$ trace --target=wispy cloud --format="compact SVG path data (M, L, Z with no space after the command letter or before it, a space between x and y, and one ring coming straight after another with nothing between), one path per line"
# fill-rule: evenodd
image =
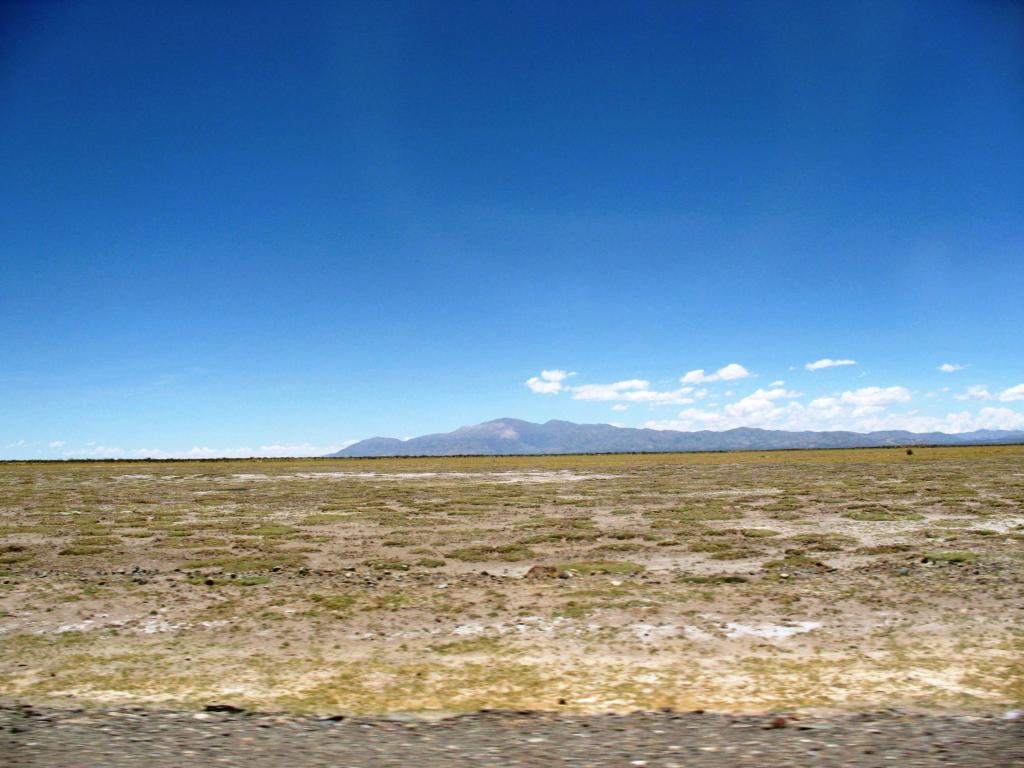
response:
M857 406L885 406L909 401L911 397L910 391L904 386L895 386L883 387L871 386L843 392L839 397L841 403Z
M991 400L995 398L985 385L974 385L967 387L964 393L953 395L956 400Z
M839 359L823 358L813 362L806 363L804 367L809 371L815 371L832 367L856 365L856 361L851 359Z
M125 455L124 449L117 447L112 447L94 443L88 443L86 447L81 449L67 451L63 454L67 458L118 458Z
M954 395L957 400L998 400L1004 402L1024 401L1024 383L1009 387L1003 390L997 395L992 393L986 385L973 385L968 387L963 393Z
M572 386L565 384L566 379L576 374L559 369L542 371L539 376L533 376L524 383L533 392L539 394L556 394L567 391L573 400L584 401L642 403L657 405L685 404L694 402L694 387L683 387L671 390L652 390L650 381L643 379L631 379L608 383L583 384Z
M690 396L693 391L693 387L684 387L665 391L651 390L649 381L636 379L607 384L586 384L568 388L573 400L592 401L624 401L638 403L661 404L682 404L695 402Z
M53 440L48 443L48 447L53 448L60 448L64 446L66 442L62 440Z
M949 363L948 362L940 365L938 368L941 372L948 373L952 373L963 370L969 366L963 364Z
M690 371L680 378L680 382L684 384L695 384L710 383L718 381L728 381L742 379L752 375L744 366L737 363L731 363L710 374L706 374L704 369L698 369Z

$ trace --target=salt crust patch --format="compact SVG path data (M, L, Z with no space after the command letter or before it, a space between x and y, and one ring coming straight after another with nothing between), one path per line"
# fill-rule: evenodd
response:
M109 614L98 614L92 618L77 622L62 624L50 629L37 629L34 634L62 634L70 632L85 632L103 629L117 629L139 634L157 634L198 627L209 629L227 625L229 621L223 620L175 623L162 616L145 616L121 619L111 619ZM14 627L5 629L12 632Z
M336 480L442 480L488 482L501 484L524 483L569 482L603 479L617 479L618 475L590 473L576 473L566 470L503 472L399 472L389 473L367 472L308 472L280 475L270 475L255 473L238 473L225 477L222 481L270 481L331 479ZM116 479L154 479L153 475L125 475Z
M562 629L572 630L575 634L602 629L602 625L594 623L579 625L565 618L546 619L542 617L530 616L514 624L497 624L470 623L457 626L450 633L458 637L477 637L486 635L527 634L546 634ZM790 624L770 624L748 625L731 622L724 624L725 636L730 639L754 637L770 640L784 640L796 635L814 631L822 626L821 622L803 621ZM706 641L715 639L715 634L695 626L679 626L672 624L654 624L642 622L636 622L620 627L642 643L655 643L682 636L692 640Z
M504 635L509 634L525 635L532 634L547 634L563 628L570 630L576 634L600 629L601 625L592 623L583 625L578 625L571 620L561 617L550 619L539 616L527 616L512 624L497 623L487 625L480 623L473 623L460 625L451 630L453 635L464 637L474 637L486 634Z
M794 635L809 632L820 628L822 623L814 621L804 621L789 625L773 624L747 625L731 622L726 623L726 637L732 639L750 636L766 639L785 639Z

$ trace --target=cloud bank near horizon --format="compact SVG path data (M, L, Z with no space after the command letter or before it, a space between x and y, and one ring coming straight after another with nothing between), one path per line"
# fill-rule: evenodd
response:
M685 431L721 431L741 427L794 431L841 431L868 432L883 430L959 433L981 430L1024 430L1024 382L1003 381L1001 386L963 379L965 370L978 371L969 363L942 363L931 366L932 375L947 381L963 381L960 386L940 386L943 382L935 378L928 387L888 381L869 383L871 374L849 358L823 358L789 368L786 380L737 362L686 370L673 376L590 381L582 374L567 368L547 368L522 382L531 394L581 412L559 413L547 416L582 422L601 420L616 426ZM138 447L100 440L89 442L59 434L0 441L0 448L7 459L168 459L316 457L333 453L359 441L354 439L335 442L279 441L224 447L198 442L187 448ZM438 424L434 431L458 428L474 420L467 418L459 423ZM594 419L594 409L607 409L604 419Z
M768 387L757 387L745 394L738 394L731 389L758 375L735 361L708 373L703 369L692 369L678 378L679 388L658 387L646 379L635 378L607 383L568 384L569 377L578 375L562 369L546 370L524 383L535 394L554 396L567 393L572 400L609 402L613 411L620 414L634 405L660 406L685 405L674 416L649 418L635 425L653 429L686 431L723 430L744 427L797 431L844 431L867 432L883 430L959 433L983 429L1000 430L1024 430L1024 412L1006 404L1024 402L1024 383L993 389L986 385L973 384L956 393L945 387L921 390L898 384L873 385L843 388L814 395L787 388L784 381L776 378ZM825 358L804 364L802 368L809 373L858 365L852 358ZM966 370L966 364L942 363L936 368L944 374ZM947 395L959 403L955 410L942 411L940 407ZM975 401L978 405L964 407L963 401ZM818 377L811 385L821 386Z
M275 443L253 447L233 447L221 448L206 446L194 446L188 449L170 450L155 448L140 448L130 449L93 443L89 443L82 447L72 448L62 451L59 458L70 459L166 459L255 458L303 458L323 456L340 450L359 441L347 440L336 444L324 445L316 445L308 443ZM51 441L48 447L64 447L67 441Z

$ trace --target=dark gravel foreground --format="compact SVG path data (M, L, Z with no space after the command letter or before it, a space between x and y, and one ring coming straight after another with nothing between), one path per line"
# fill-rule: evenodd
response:
M987 716L924 715L894 711L826 717L738 716L704 713L640 712L627 715L576 716L541 713L484 712L432 722L397 718L320 718L250 712L176 712L135 709L94 711L45 709L16 705L0 707L0 765L9 767L88 768L214 766L338 768L392 766L652 766L690 768L733 766L871 766L1024 766L1024 720Z

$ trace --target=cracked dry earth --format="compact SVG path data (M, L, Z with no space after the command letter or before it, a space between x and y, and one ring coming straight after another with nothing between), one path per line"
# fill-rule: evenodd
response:
M1024 703L1024 631L1021 624L1024 527L1024 447L1004 446L757 453L363 460L9 463L0 465L0 687L7 751L24 765L265 764L301 743L307 765L466 764L569 764L732 765L1008 765L1019 759L1020 721L1002 718ZM535 714L466 714L432 724L379 719L448 715L511 709ZM718 715L619 714L663 708L731 713ZM763 730L769 711L797 716L784 728ZM210 705L239 707L255 714L202 713ZM173 759L194 736L197 753ZM663 752L674 738L684 759Z

